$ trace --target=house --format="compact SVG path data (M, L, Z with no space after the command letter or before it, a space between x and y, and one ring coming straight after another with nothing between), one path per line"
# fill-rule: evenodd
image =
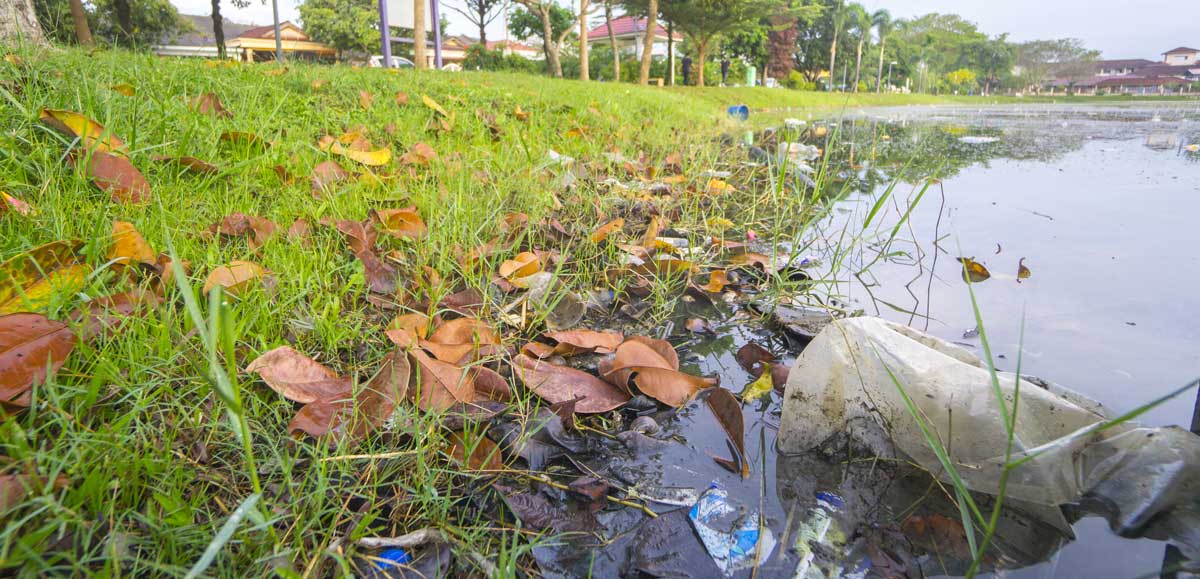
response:
M1093 77L1084 79L1055 79L1046 84L1052 91L1060 88L1079 94L1123 94L1146 95L1177 94L1194 92L1194 85L1200 82L1200 50L1182 47L1162 53L1163 61L1140 59L1101 60L1096 62Z
M226 58L249 62L274 60L276 47L274 25L255 26L222 20L222 29L226 39ZM195 57L215 58L219 56L211 17L202 15L180 15L191 23L193 31L171 38L165 38L152 50L160 56ZM300 27L289 21L280 23L280 38L285 57L313 60L336 58L337 52L334 48L311 40Z
M618 51L626 54L631 53L637 58L641 58L644 38L647 26L647 20L626 15L612 20L611 24ZM665 58L667 54L668 34L664 27L656 23L656 28L651 52L651 56ZM599 44L606 45L610 39L608 24L602 24L589 31L587 36L589 44ZM673 38L677 42L681 41L683 37L676 33Z
M1200 65L1200 49L1184 47L1179 47L1163 53L1164 58L1163 63L1174 66L1185 66Z
M544 54L541 48L528 45L520 42L504 40L498 41L488 41L485 46L487 50L501 50L506 55L516 55L531 60L540 60L544 59Z

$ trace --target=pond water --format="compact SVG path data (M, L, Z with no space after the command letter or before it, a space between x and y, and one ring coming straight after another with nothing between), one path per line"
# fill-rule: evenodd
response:
M971 301L956 256L972 256L991 271L991 278L973 286L999 368L1013 371L1020 353L1023 372L1059 383L1096 399L1115 413L1125 412L1196 379L1200 372L1200 264L1196 218L1200 213L1200 156L1184 148L1200 140L1200 106L1076 107L1035 106L977 109L929 107L859 111L831 120L811 120L793 137L822 148L842 200L804 236L802 251L834 271L809 270L845 308L905 323L980 353ZM731 456L725 432L702 398L672 412L647 411L663 429L652 437L626 432L620 442L601 440L603 451L573 457L568 469L618 484L627 495L646 498L661 517L651 520L632 508L606 509L596 515L605 530L603 542L573 541L534 550L546 576L638 576L635 570L659 576L716 576L716 571L682 509L714 482L727 489L731 505L745 515L756 511L779 544L759 566L759 577L796 577L803 558L795 539L814 528L834 526L813 561L840 567L845 577L961 576L971 562L961 530L937 522L957 520L956 506L924 472L902 464L874 461L847 446L822 455L784 456L776 450L781 394L742 404L749 478L723 469L713 458ZM985 572L1019 578L1155 576L1164 566L1165 542L1116 537L1103 519L1085 510L1008 507ZM737 392L755 379L737 361L737 350L752 341L790 361L806 342L744 306L686 301L660 333L677 347L685 371L720 377L722 387ZM834 267L830 256L845 239L837 234L857 226L895 180L899 181L858 251ZM1141 421L1153 425L1190 424L1196 397L1194 389L1147 413ZM690 316L711 321L713 334L692 334L683 328ZM835 516L823 516L818 498L836 494L843 503ZM902 223L881 261L878 241L897 223ZM934 175L940 180L915 203L924 183ZM1032 274L1018 280L1021 258ZM751 577L748 568L731 576Z

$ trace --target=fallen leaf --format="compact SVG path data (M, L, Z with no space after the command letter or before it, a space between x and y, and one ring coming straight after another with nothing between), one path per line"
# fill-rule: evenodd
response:
M522 122L527 122L530 117L530 113L526 111L523 111L519 105L515 106L513 114L516 119Z
M542 270L541 259L535 254L531 252L522 252L517 255L511 260L507 260L500 265L499 270L499 274L502 278L510 280L527 277Z
M409 104L409 96L406 92L401 91L396 93L395 100L397 105L401 106L405 106Z
M6 512L16 507L26 501L30 494L40 491L46 484L45 479L37 474L13 473L0 474L0 512ZM65 475L59 474L52 483L52 490L60 490L65 488L69 485L69 481Z
M308 238L311 231L311 227L307 220L298 217L287 230L287 237L288 239L301 241L306 247L309 243Z
M472 316L477 315L483 309L484 299L482 295L479 291L472 288L470 288L451 294L445 297L439 302L439 306L450 310L465 316Z
M314 90L320 90L329 82L325 79L315 79L310 83L310 87Z
M573 127L565 132L563 136L574 138L583 138L586 133L585 129L582 127Z
M927 516L909 516L901 525L901 531L915 543L933 552L941 552L953 556L970 558L971 552L962 523L939 514L934 514Z
M988 279L992 276L985 266L977 262L973 258L963 257L959 257L955 259L962 265L962 276L964 280L970 283L978 283Z
M753 252L747 252L733 256L730 260L730 264L737 266L748 266L755 267L760 270L769 273L773 271L774 264L771 258L764 254Z
M195 157L187 156L172 157L166 156L159 156L154 159L155 161L175 164L189 172L194 174L207 175L214 175L220 173L220 169L216 166Z
M288 72L288 67L276 67L272 68L269 68L263 71L263 75L270 76L281 76Z
M449 118L449 113L439 104L434 100L428 96L422 94L422 101L426 107L427 107L443 117Z
M375 224L377 229L381 232L402 239L418 239L424 236L426 232L426 226L417 211L415 206L405 207L406 208L374 210L370 211L370 218Z
M511 512L520 520L523 527L536 531L552 531L559 534L568 533L585 533L594 531L601 526L588 510L570 510L570 501L551 501L539 495L518 492L498 484L492 486L498 491Z
M723 180L712 178L707 182L706 193L719 195L721 194L736 192L737 189Z
M162 298L153 292L145 289L136 289L94 299L88 302L86 306L72 313L70 318L74 323L87 322L79 337L83 342L89 342L107 332L112 332L118 329L134 314L157 306L162 303Z
M314 194L324 192L331 189L331 185L344 182L350 180L351 174L334 161L325 161L313 167L311 178L312 189Z
M750 464L745 450L744 431L744 416L740 405L734 396L727 390L720 388L716 388L711 391L705 400L707 405L728 437L733 446L736 456L728 463L718 460L719 464L730 466L737 465L732 471L739 474L744 480L750 476Z
M248 373L257 373L264 382L278 393L290 400L306 404L320 400L335 400L351 393L352 381L348 378L339 377L335 372L288 346L281 346L264 353L251 362L244 370Z
M770 393L774 388L773 373L759 369L760 374L756 380L746 386L740 395L743 401L750 401L755 400Z
M358 90L358 102L361 108L366 111L370 111L372 107L374 99L373 95L369 92L365 90Z
M495 401L506 403L512 401L512 392L507 379L495 371L485 366L475 366L474 384L477 398L482 397Z
M710 272L709 276L709 280L706 284L698 286L703 290L710 293L721 293L724 289L730 283L727 272L723 270L715 270Z
M1027 279L1031 277L1031 272L1029 268L1024 265L1025 258L1023 256L1019 261L1017 279L1019 284L1022 279Z
M376 253L374 248L377 236L376 230L369 220L362 222L350 220L336 221L336 228L343 233L352 252L363 265L365 278L371 291L379 294L388 295L394 294L398 286L399 272L391 265L380 258Z
M735 355L735 359L742 368L753 375L758 376L758 372L761 372L760 363L776 361L776 356L771 353L760 345L753 342L749 342L740 348Z
M397 345L406 348L415 346L420 339L425 339L428 335L430 320L428 316L420 313L408 313L397 316L385 329L385 333L390 340Z
M121 83L119 84L111 85L109 88L115 92L127 97L133 97L137 91L131 84L125 83Z
M48 372L57 372L64 364L76 345L76 337L64 323L51 320L40 314L30 313L17 313L0 316L0 402L25 408L30 402L29 389L36 383L43 382Z
M531 391L550 403L563 403L569 400L576 400L576 412L585 414L604 413L620 407L630 400L630 395L607 382L585 372L572 368L555 365L519 354L513 360L513 372Z
M400 160L401 164L408 166L414 165L423 166L427 165L432 161L437 159L438 155L432 147L425 143L421 142L417 142L411 147L409 151L402 155Z
M460 318L442 324L426 340L418 341L419 345L433 354L435 358L447 362L458 364L478 358L484 346L495 346L500 344L499 340L486 324L476 318Z
M655 246L662 224L661 218L657 216L652 216L647 224L647 228L641 240L641 246L649 248Z
M207 295L214 288L219 286L223 288L225 293L236 296L251 283L263 277L267 273L262 267L252 262L247 261L235 260L228 265L215 267L209 274L203 287L203 293Z
M23 216L31 216L37 213L33 207L28 203L11 195L6 192L0 191L0 216L12 211Z
M414 373L413 386L408 389L408 398L414 400L419 409L428 412L443 412L460 403L469 403L475 400L475 389L471 373L468 368L463 368L432 358L419 349L412 349L408 353Z
M215 235L227 237L247 237L248 245L251 249L256 249L262 246L277 230L278 226L270 220L260 217L249 215L240 212L236 212L223 218L221 222L215 223L209 227L209 232Z
M627 388L630 383L649 396L672 407L680 407L701 390L716 385L716 380L698 377L678 371L679 365L678 355L667 341L633 335L618 347L611 362L602 366L602 373L606 379L622 388Z
M590 236L590 240L594 243L599 243L606 239L612 233L619 230L624 227L625 221L623 218L617 218L606 223L600 226L593 231Z
M696 333L715 333L715 331L707 320L700 318L688 318L685 322L684 326L689 332Z
M208 92L192 98L188 100L188 107L196 112L222 118L232 118L232 112L225 108L218 95L214 93Z
M355 394L338 394L334 398L314 401L302 407L288 426L288 433L293 436L303 433L316 437L334 434L333 443L345 438L358 439L385 424L395 413L396 408L405 400L411 377L411 371L407 355L394 351L384 357L376 374Z
M123 264L134 262L153 264L157 264L157 255L133 224L125 221L114 221L111 234L111 242L107 259Z
M132 164L127 157L97 150L88 155L87 176L98 189L109 193L113 202L123 202L140 203L148 200L150 193L150 185L143 175ZM77 161L77 154L69 157L73 163Z
M390 147L374 149L374 145L356 133L347 133L336 139L326 136L319 144L319 148L340 155L367 166L380 166L388 164L391 160L392 154Z
M499 447L487 437L482 435L470 437L474 440L469 440L466 434L462 432L455 432L450 434L452 445L450 456L461 465L472 471L500 471L504 469ZM469 456L466 449L470 449Z
M106 133L106 129L98 123L78 113L70 111L53 109L41 109L39 113L40 121L70 138L78 138L86 149L105 152L118 152L125 148L125 143L111 133Z
M593 352L601 354L608 354L614 352L619 345L624 341L624 335L618 332L586 330L568 330L564 331L547 332L542 335L553 340L558 344L554 347L554 353L559 355L570 356L582 353Z
M80 250L83 244L78 241L55 241L16 255L0 264L0 315L38 309L47 305L55 294L72 294L82 287L86 276L91 272L91 268L84 262Z

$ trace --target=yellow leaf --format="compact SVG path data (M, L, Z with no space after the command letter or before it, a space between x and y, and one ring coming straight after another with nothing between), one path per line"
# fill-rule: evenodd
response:
M664 177L661 180L662 183L670 185L680 184L684 183L686 179L684 175L680 174L681 175L675 175Z
M69 137L80 139L86 148L102 151L118 153L125 148L125 143L111 133L106 133L106 129L98 123L78 113L70 111L53 109L40 109L39 120Z
M388 164L391 160L392 154L389 147L371 151L366 151L343 147L340 143L334 142L330 147L330 151L336 154L342 155L361 164L369 166L379 166Z
M85 277L92 270L83 262L79 250L83 243L76 241L56 241L14 256L0 265L0 315L39 309L48 303L54 293L73 293L82 287Z
M121 221L114 221L111 236L111 246L108 253L108 259L127 264L131 262L139 262L151 264L157 264L157 255L132 223Z
M955 258L963 267L962 275L964 280L970 283L978 283L988 279L992 276L985 266L977 262L973 258L963 257Z
M712 217L705 220L705 223L708 228L721 232L731 228L735 225L733 222L725 218L719 217Z
M617 218L599 227L591 234L590 239L593 243L599 243L605 239L614 232L621 229L625 225L625 220L622 218Z
M261 278L266 273L265 269L254 263L246 261L233 261L228 265L214 268L207 278L203 290L206 295L215 287L223 287L226 293L236 296L252 282Z
M711 194L720 194L732 192L736 192L737 189L723 180L713 178L709 180L707 187L707 192Z
M527 122L530 117L530 113L526 111L523 111L519 105L517 105L514 110L514 115L519 121L523 122Z
M508 260L502 263L499 269L500 276L510 280L518 278L523 278L536 273L541 270L541 262L539 257L535 254L531 252L523 252L515 256L513 260Z
M114 91L127 97L132 97L136 94L136 89L130 84L126 83L111 85L110 89Z
M422 95L422 100L426 107L430 108L437 113L445 117L449 118L450 115L447 112L443 107L431 98L425 95Z
M740 395L743 402L757 399L771 392L774 388L771 370L764 364L762 368L762 373L760 377L746 387Z
M1023 256L1019 261L1017 278L1019 283L1023 279L1027 279L1031 277L1031 272L1029 268L1023 264L1025 259Z

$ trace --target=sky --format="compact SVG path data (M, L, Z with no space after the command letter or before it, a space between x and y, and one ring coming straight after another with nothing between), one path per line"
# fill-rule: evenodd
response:
M1101 50L1104 58L1159 58L1160 53L1179 46L1200 47L1200 26L1196 25L1195 0L859 0L870 10L885 8L895 17L911 17L931 12L956 13L974 22L989 36L1007 32L1014 41L1048 38L1074 37L1083 39L1088 47ZM234 8L228 1L222 3L222 12L229 20L254 24L269 24L272 20L271 4L251 0L251 6L243 9ZM443 7L451 34L478 34L466 19ZM210 14L210 0L171 0L184 14ZM298 20L297 6L301 0L278 0L282 20ZM491 38L503 38L503 23L498 19L487 29ZM444 7L459 0L441 0Z

